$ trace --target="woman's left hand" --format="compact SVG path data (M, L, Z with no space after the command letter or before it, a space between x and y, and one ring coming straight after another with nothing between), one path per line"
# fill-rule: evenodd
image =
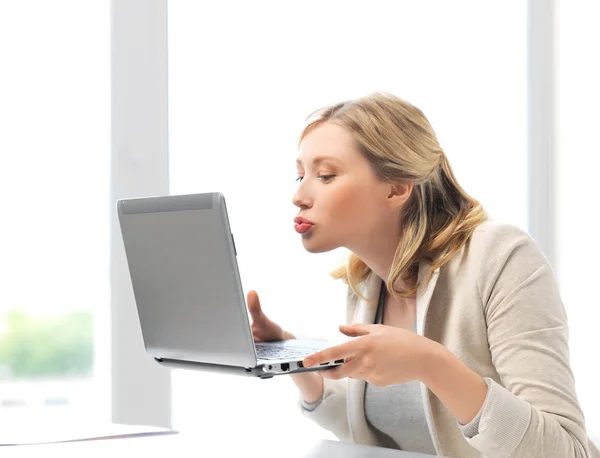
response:
M363 380L373 385L384 386L416 380L424 381L430 370L434 357L443 347L438 343L408 330L385 325L358 324L340 326L340 331L347 336L358 337L345 343L331 347L311 355L304 359L303 363L305 367L317 366L321 363L343 359L347 360L344 364L332 369L325 370L320 372L324 378L339 379L346 377Z

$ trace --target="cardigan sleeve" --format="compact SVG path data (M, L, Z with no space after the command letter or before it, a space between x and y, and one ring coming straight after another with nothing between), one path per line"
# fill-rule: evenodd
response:
M351 442L350 432L347 415L346 398L347 400L347 380L343 379L339 380L333 380L324 378L324 391L321 399L311 405L306 405L301 396L299 396L299 405L301 410L304 415L325 429L330 431L342 441Z
M569 360L567 317L551 267L535 242L528 234L513 226L500 225L482 238L480 251L485 257L481 264L484 270L479 277L478 285L487 322L488 340L492 361L501 381L500 385L492 380L487 399L482 409L477 434L470 438L466 437L467 442L487 457L502 458L506 457L525 458L536 456L547 458L599 458L600 453L588 440L582 411L576 395L574 379Z
M322 397L317 400L317 401L309 403L302 399L301 402L301 403L305 410L309 411L313 411L319 406L322 401L323 397Z

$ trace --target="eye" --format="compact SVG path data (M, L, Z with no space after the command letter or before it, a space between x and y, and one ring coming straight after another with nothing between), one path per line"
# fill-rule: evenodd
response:
M326 182L332 179L336 175L322 175L318 177L318 178L325 182Z
M331 179L335 177L335 175L323 175L316 177L318 178L325 182L327 182L331 180ZM301 182L302 181L304 177L300 176L298 176L295 181L297 182Z

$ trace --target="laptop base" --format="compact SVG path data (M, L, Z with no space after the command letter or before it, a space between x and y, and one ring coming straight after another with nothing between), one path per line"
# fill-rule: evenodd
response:
M268 379L274 376L317 371L324 370L328 368L319 366L312 368L305 368L300 370L296 370L278 373L274 373L264 372L262 364L253 368L247 368L236 366L231 366L218 364L206 363L154 357L154 360L163 366L172 369L184 369L241 376L256 377L263 379Z

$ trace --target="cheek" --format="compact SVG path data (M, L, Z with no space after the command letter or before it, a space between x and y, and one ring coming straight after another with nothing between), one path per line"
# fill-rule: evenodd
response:
M373 212L375 206L370 195L368 187L354 185L341 187L330 203L329 219L332 225L345 232L355 232L365 225L372 217L371 213Z

